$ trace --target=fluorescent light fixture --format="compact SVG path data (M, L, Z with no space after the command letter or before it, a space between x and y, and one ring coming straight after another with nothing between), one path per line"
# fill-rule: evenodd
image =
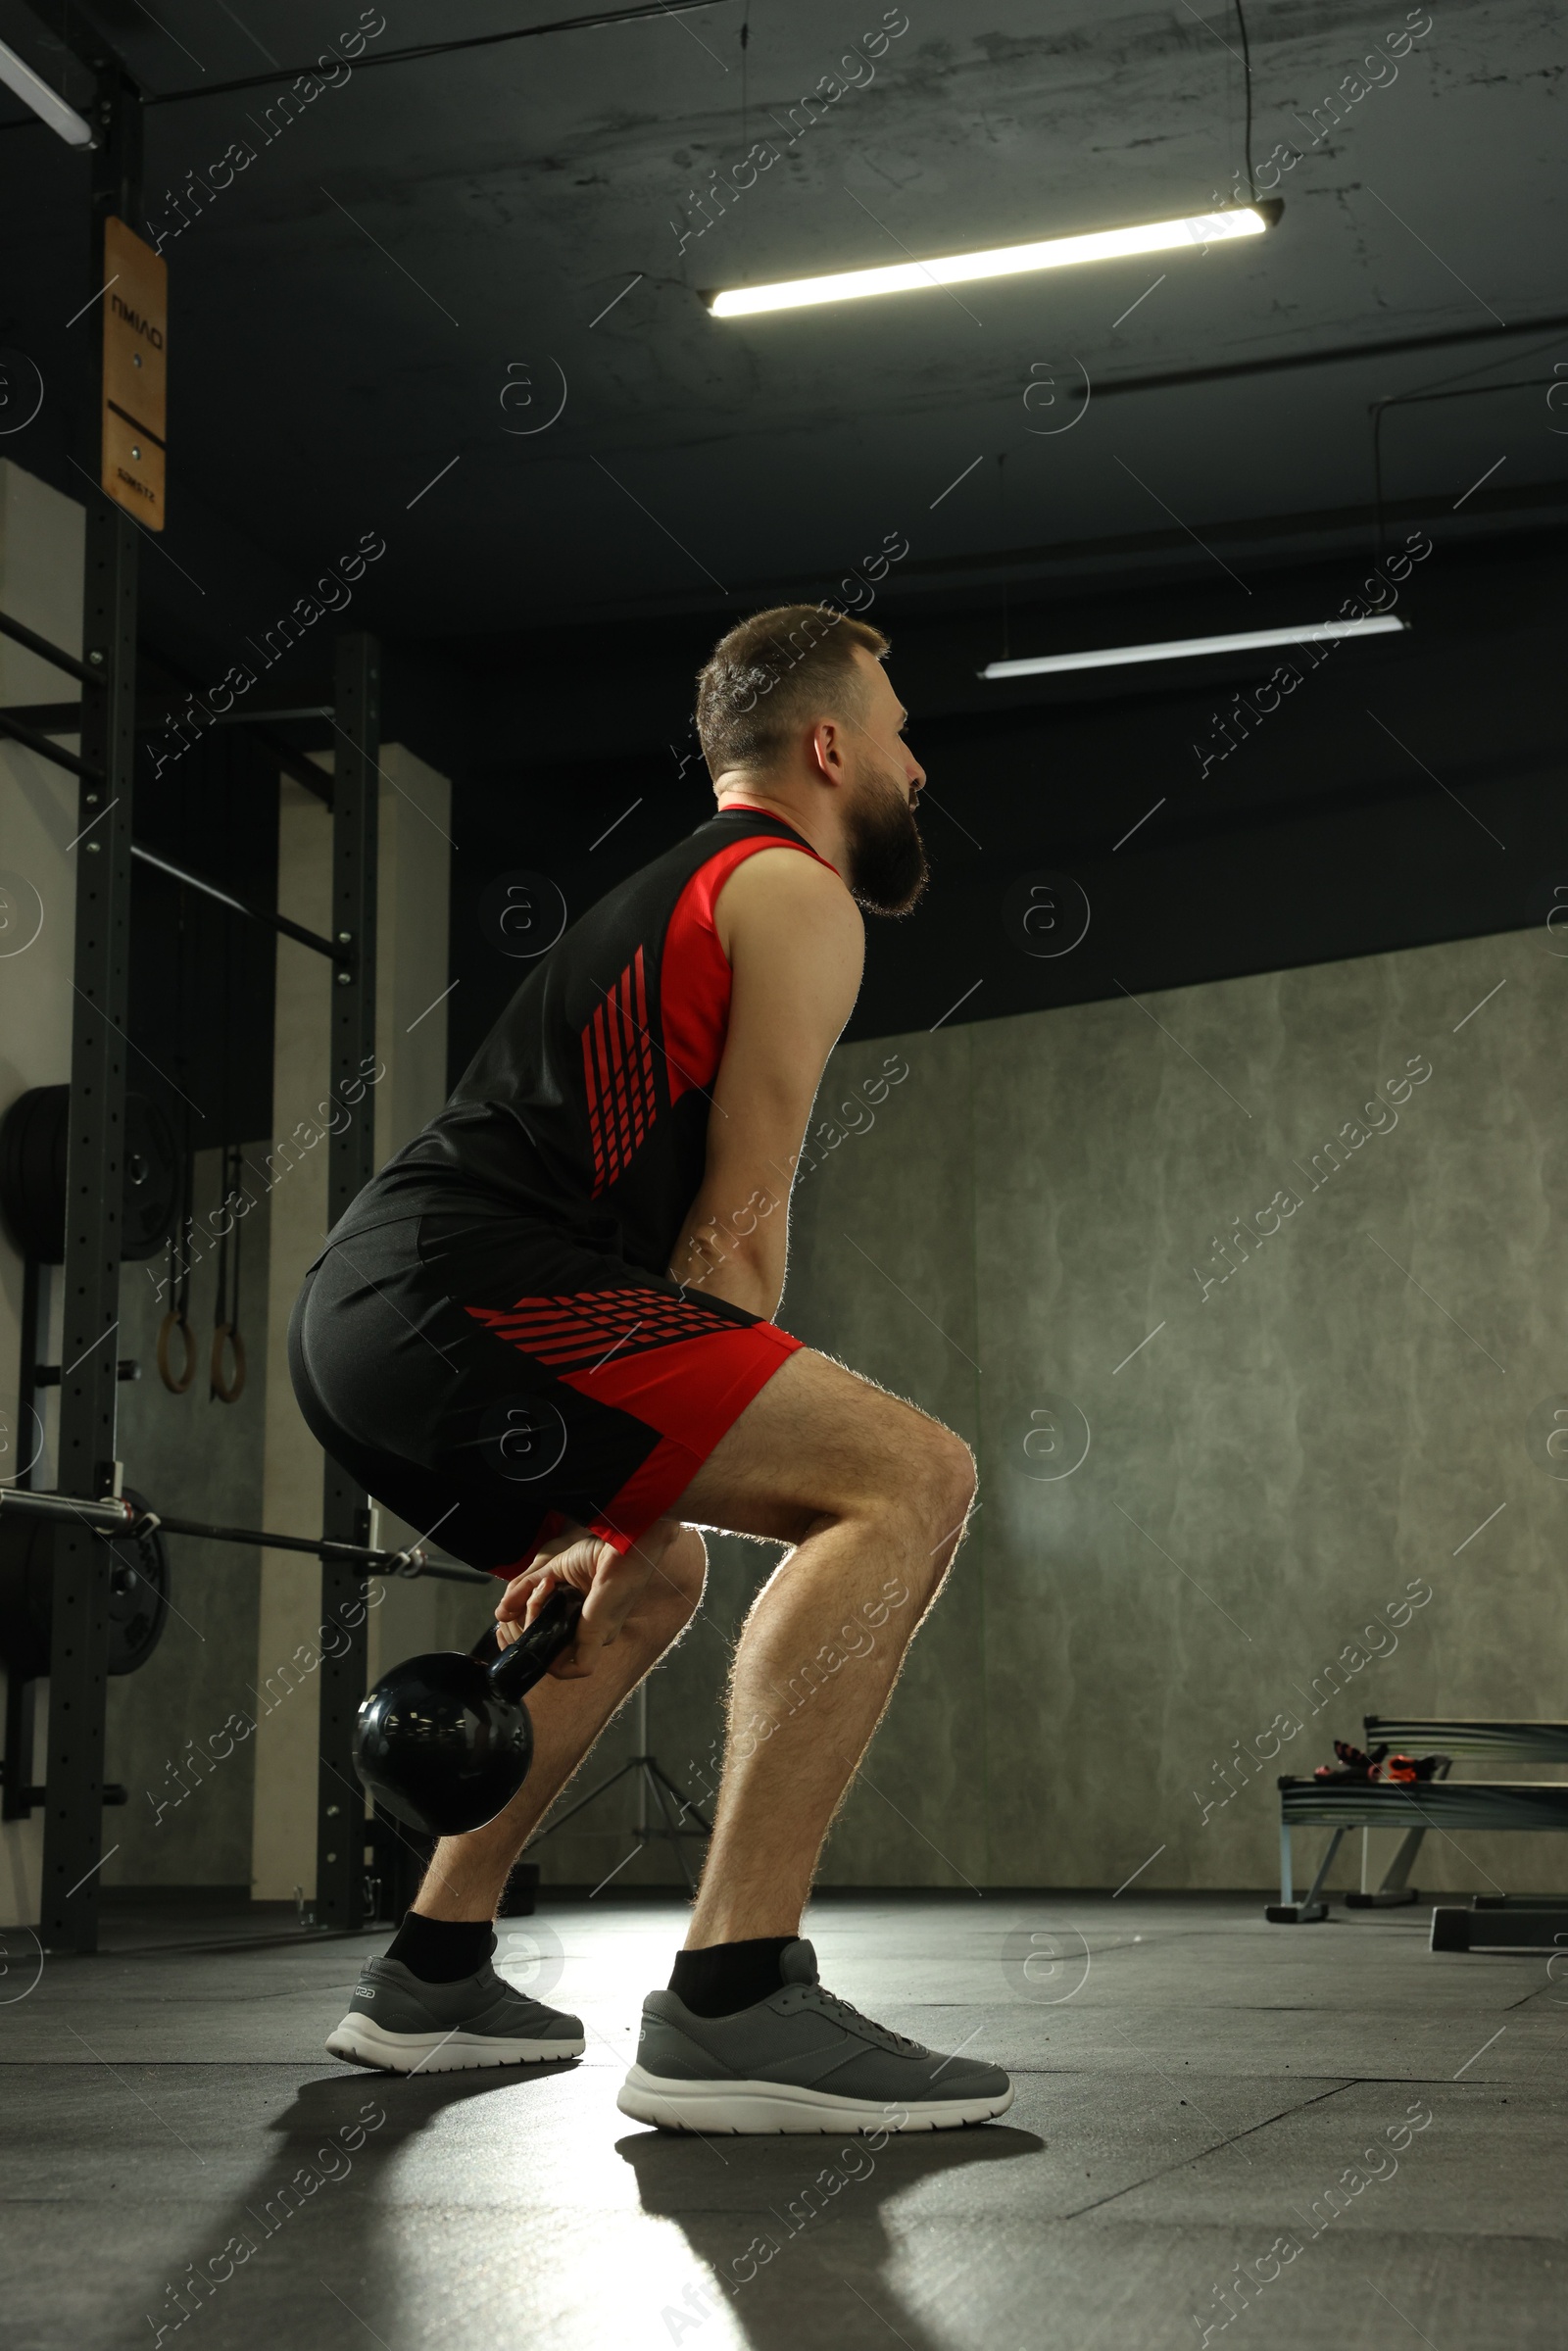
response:
M709 304L712 317L727 318L953 284L1168 250L1187 244L1197 247L1264 234L1284 209L1277 201L1224 212L927 260L720 292Z
M1140 645L1116 647L991 662L978 675L992 679L1140 663L1405 630L1410 623L1393 614L1371 615L1361 620L1330 621Z
M33 71L14 50L0 40L0 82L25 103L41 121L73 147L83 149L93 146L93 134L90 124L45 82Z

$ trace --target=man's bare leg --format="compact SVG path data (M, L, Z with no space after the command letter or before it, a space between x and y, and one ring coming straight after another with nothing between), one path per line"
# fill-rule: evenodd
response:
M587 1678L563 1680L547 1675L527 1695L535 1741L533 1762L522 1788L504 1811L484 1828L439 1841L413 1908L422 1916L436 1920L480 1922L493 1919L511 1870L528 1837L582 1762L620 1704L682 1633L700 1599L705 1562L703 1543L693 1528L662 1519L637 1547L650 1555L654 1570L619 1638L599 1653Z
M962 2047L946 2056L889 2033L822 1989L800 1917L830 1823L887 1702L909 1640L956 1551L973 1496L973 1461L957 1437L824 1357L793 1352L722 1440L676 1506L687 1518L795 1544L758 1599L739 1643L732 1687L731 1732L709 1860L686 1946L676 1957L669 1984L645 1999L637 2053L616 2099L620 2113L666 2130L746 2133L924 2131L993 2121L1010 2109L1015 2091L1005 2073Z
M804 1349L790 1357L714 1450L677 1505L683 1519L796 1543L753 1606L736 1652L730 1694L728 1745L710 1846L686 1948L767 1936L796 1935L826 1834L891 1695L905 1653L957 1547L974 1494L974 1469L967 1446L950 1431L821 1356Z

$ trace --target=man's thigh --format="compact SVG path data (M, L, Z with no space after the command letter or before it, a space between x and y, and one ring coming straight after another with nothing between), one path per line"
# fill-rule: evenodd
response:
M852 1513L898 1490L908 1466L931 1442L956 1443L915 1408L808 1347L791 1353L722 1437L668 1514L681 1522L776 1541L799 1543L819 1516Z

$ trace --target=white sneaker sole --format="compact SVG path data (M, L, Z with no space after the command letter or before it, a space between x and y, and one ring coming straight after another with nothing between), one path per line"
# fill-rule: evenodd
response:
M513 2039L455 2031L446 2034L394 2033L352 2011L327 2038L325 2045L330 2054L352 2064L404 2074L436 2073L554 2061L583 2055L586 2043L582 2036L545 2040Z
M1008 2110L1015 2094L1012 2085L992 2097L879 2104L766 2081L688 2081L656 2077L633 2065L616 2100L618 2110L632 2119L669 2131L731 2134L899 2132L961 2128L998 2118Z

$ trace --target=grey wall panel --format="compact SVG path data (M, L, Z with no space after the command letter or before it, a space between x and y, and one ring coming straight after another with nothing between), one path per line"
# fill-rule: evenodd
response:
M803 1336L933 1412L977 1445L983 1510L870 1754L868 1772L908 1820L867 1788L854 1794L829 1847L827 1882L1115 1885L1160 1848L1149 1885L1265 1885L1274 1862L1274 1775L1312 1767L1370 1711L1559 1714L1568 1669L1555 1595L1568 1497L1531 1438L1531 1411L1568 1386L1567 1107L1557 1049L1568 965L1537 930L891 1039L911 1072L866 1132L847 1139L800 1188L785 1322ZM1440 1887L1560 1884L1564 1861L1549 1839L1470 1838L1423 1856L1421 1882ZM834 1056L822 1109L884 1050L856 1043Z

